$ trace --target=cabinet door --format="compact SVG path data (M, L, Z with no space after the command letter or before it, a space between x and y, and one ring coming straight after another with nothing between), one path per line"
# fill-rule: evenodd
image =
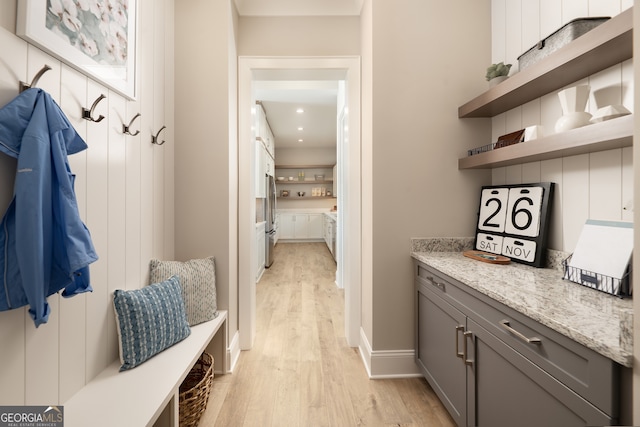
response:
M256 268L256 281L258 281L263 273L265 268L265 254L266 250L265 245L266 241L265 228L265 224L260 226L256 227L256 247L257 251Z
M323 214L308 214L308 221L307 238L312 239L323 239Z
M264 146L260 141L256 140L255 143L255 160L256 164L255 169L255 183L256 191L255 189L256 198L266 198L266 157L267 157Z
M611 425L612 420L599 410L526 358L469 318L467 328L474 333L469 348L469 357L475 361L469 372L468 384L469 390L468 425L493 427L499 426L537 427L542 426L555 427L563 427L597 425Z
M466 316L461 312L435 294L427 286L434 286L416 282L417 290L417 326L416 361L428 381L458 426L467 425L466 367L463 356L464 332L466 324Z
M294 214L294 238L299 239L306 239L308 236L308 214Z
M323 215L323 224L324 222L323 236L324 240L328 247L329 245L330 247L330 219L325 215Z
M266 174L271 176L275 176L275 166L274 161L270 154L267 152L265 152L265 161L266 165L265 168L265 172Z
M291 214L280 214L280 218L279 231L278 231L280 239L293 239L295 236L295 227L294 229L295 221L295 215Z

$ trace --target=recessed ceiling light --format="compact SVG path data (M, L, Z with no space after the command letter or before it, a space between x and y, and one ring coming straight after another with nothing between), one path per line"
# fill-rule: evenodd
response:
M304 109L302 108L297 108L296 112L299 113L304 113Z
M298 127L298 131L303 131L303 127Z
M301 143L303 142L303 139L299 139L298 142Z

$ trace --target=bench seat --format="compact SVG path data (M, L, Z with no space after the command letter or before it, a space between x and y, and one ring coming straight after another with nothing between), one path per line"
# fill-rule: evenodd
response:
M191 334L182 341L154 356L135 368L119 373L120 361L116 360L63 404L65 427L74 427L153 426L162 414L159 425L178 426L178 399L179 387L201 354L207 347L219 330L223 333L220 341L225 348L217 352L223 360L214 359L214 366L226 367L227 311L220 310L218 315L215 319L191 327Z

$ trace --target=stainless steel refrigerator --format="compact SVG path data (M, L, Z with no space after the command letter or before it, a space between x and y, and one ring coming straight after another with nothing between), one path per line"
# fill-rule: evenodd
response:
M265 244L265 267L268 268L273 264L273 255L275 243L276 225L275 221L276 215L276 189L274 177L266 174L266 181L267 195L265 203L265 215L264 217L266 222L265 231L266 235Z

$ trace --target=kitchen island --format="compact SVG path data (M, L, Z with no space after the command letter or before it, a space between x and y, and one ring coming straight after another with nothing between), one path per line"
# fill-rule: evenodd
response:
M510 421L523 425L548 425L549 420L566 425L604 425L627 420L630 397L627 381L630 376L632 363L632 301L607 294L562 279L562 272L557 263L550 268L535 268L513 262L507 265L489 264L465 257L462 253L470 245L433 239L412 242L416 296L416 362L458 425L504 425ZM529 414L525 423L522 418L524 413Z

